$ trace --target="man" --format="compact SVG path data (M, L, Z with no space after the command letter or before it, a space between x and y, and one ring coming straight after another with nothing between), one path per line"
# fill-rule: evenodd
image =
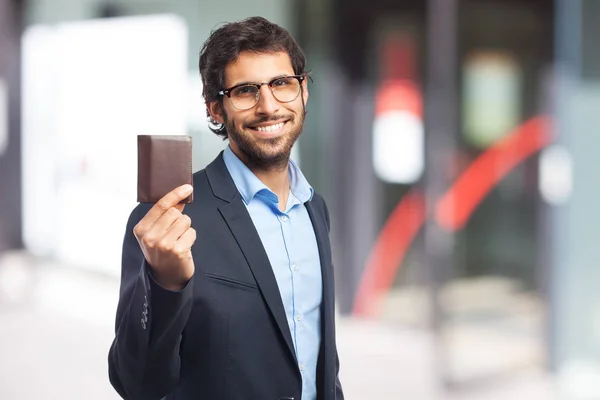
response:
M189 186L178 187L154 205L138 205L129 218L123 247L121 288L116 320L116 336L109 352L109 376L114 389L125 399L232 400L325 400L344 399L338 377L338 361L335 337L333 272L328 234L329 218L324 200L314 192L290 156L292 147L302 131L308 95L304 53L287 31L263 18L256 17L225 25L212 33L202 49L199 66L204 86L204 95L213 131L229 140L228 146L207 168L194 174L194 202L184 207L178 203L192 192Z

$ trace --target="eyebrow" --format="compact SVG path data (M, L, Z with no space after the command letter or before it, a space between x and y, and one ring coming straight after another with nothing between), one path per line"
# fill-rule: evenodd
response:
M238 83L237 83L233 85L229 86L231 88L244 85L248 85L257 84L257 82L255 81L246 81ZM270 82L276 79L280 79L281 78L290 76L294 76L295 74L290 75L288 74L282 74L271 78L266 82Z

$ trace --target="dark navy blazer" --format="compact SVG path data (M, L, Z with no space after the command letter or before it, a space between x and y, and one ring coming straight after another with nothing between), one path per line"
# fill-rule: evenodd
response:
M207 168L194 174L194 202L185 206L184 213L190 216L198 237L192 249L196 270L193 278L181 292L174 292L163 289L152 279L133 231L134 227L150 208L149 204L139 204L130 215L123 245L121 286L116 318L116 335L109 352L109 377L114 388L124 399L135 400L301 400L302 380L277 283L262 243L239 193L225 165L221 153ZM344 400L338 377L339 364L335 340L334 285L331 251L329 239L329 215L323 198L316 193L306 204L317 238L323 280L322 323L322 338L317 371L318 400Z

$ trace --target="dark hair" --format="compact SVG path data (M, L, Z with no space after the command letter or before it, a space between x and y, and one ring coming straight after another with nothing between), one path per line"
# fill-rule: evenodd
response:
M241 21L229 23L211 32L210 36L204 44L200 53L199 64L199 69L203 85L203 94L205 102L222 101L222 98L217 93L224 88L224 75L226 66L237 59L241 52L246 51L260 53L285 52L289 55L295 75L305 74L306 59L303 51L288 31L262 17L251 17ZM227 137L226 128L221 124L209 123L210 129L217 135Z

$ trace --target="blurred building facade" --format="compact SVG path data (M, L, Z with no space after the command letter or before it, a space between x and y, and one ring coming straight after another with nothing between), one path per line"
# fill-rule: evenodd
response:
M594 0L371 0L281 0L198 2L182 0L158 1L0 0L1 36L0 73L5 82L8 108L7 150L2 151L2 126L0 130L0 249L17 247L53 235L50 222L39 228L42 216L26 216L43 192L28 192L29 155L21 144L21 98L32 99L35 92L21 91L19 58L21 40L18 28L67 26L79 20L173 14L185 28L183 63L171 66L181 73L185 111L175 132L194 135L194 166L201 169L224 145L207 130L197 71L197 54L208 33L221 22L259 14L290 29L306 51L313 77L305 131L294 153L310 181L328 199L332 222L339 312L435 332L439 345L440 380L452 386L534 367L556 372L573 393L600 390L590 379L600 379L600 296L597 291L600 229L599 195L594 172L600 136L594 129L600 121L600 49L595 43L600 34L600 1ZM55 247L69 248L73 242L37 247L44 256L63 256L75 265L86 256L54 252ZM91 170L74 157L76 167L60 165L49 176L70 177ZM34 65L35 47L24 44L23 64ZM115 255L130 203L122 211L123 226L115 227ZM23 124L40 110L24 102ZM105 271L114 275L118 269L118 260ZM29 134L35 128L25 127L24 144ZM62 125L53 121L58 136ZM121 199L133 193L124 188Z

